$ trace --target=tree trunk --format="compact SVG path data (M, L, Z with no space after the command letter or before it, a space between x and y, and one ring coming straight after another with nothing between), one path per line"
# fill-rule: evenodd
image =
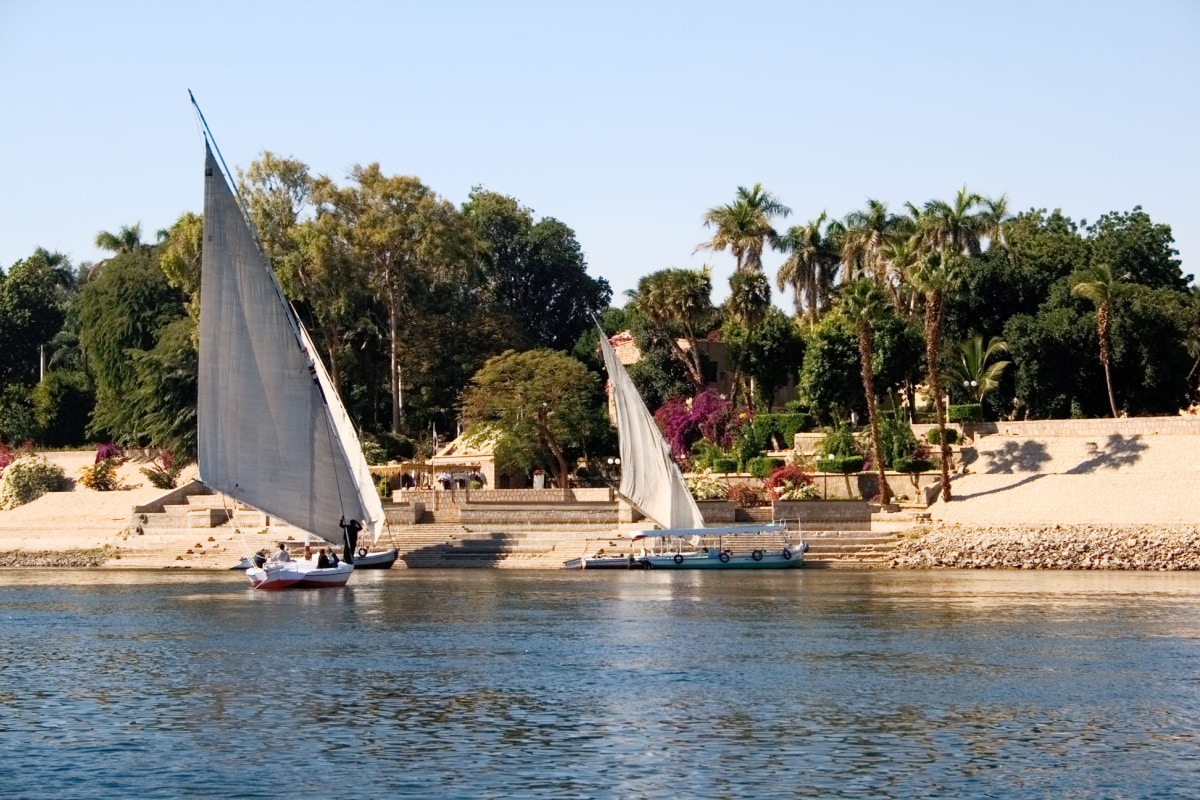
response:
M938 366L938 357L940 348L942 320L942 296L940 291L927 293L925 333L926 331L926 353L928 368L929 388L933 395L940 436L942 499L947 503L951 498L949 471L950 452L946 431L946 412L945 403L940 383L940 374Z
M866 397L875 460L879 481L879 493L881 506L886 506L892 497L892 493L886 479L883 453L873 381L872 366L872 340L870 326L866 322L860 323L858 337L863 384Z
M1116 407L1110 371L1111 355L1111 347L1109 333L1110 313L1107 305L1102 305L1097 311L1098 331L1100 350L1100 358L1104 371L1108 397L1113 418L1118 418L1118 412Z
M398 338L398 315L396 305L393 300L389 305L389 331L390 365L389 384L392 396L392 422L391 429L393 434L399 434L401 430L399 385Z

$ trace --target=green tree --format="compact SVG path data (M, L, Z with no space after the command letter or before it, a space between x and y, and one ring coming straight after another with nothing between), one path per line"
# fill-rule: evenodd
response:
M895 282L890 275L891 263L888 258L888 246L899 237L903 237L909 234L905 219L890 213L886 203L875 199L868 199L865 209L850 212L845 218L842 229L837 236L840 247L840 256L849 279L870 275L881 287L891 288Z
M1115 274L1126 276L1127 282L1141 284L1151 288L1168 288L1186 292L1192 282L1193 275L1183 275L1170 226L1156 223L1137 205L1131 212L1123 213L1112 212L1104 215L1087 229L1093 265L1108 265Z
M81 291L78 298L81 342L96 388L96 405L89 428L92 433L110 435L125 443L147 444L151 433L141 418L151 408L138 402L140 398L167 403L176 400L185 407L175 409L185 416L196 403L194 389L190 396L166 390L161 382L172 378L160 370L168 365L170 359L160 359L155 369L139 369L138 364L147 352L154 350L165 330L181 319L189 321L182 293L169 285L151 248L116 255ZM189 346L193 347L190 328L186 336ZM185 365L194 355L183 358ZM191 368L193 382L196 369Z
M734 272L730 279L731 294L725 306L727 323L731 322L741 327L746 333L748 338L753 338L771 303L771 291L769 281L761 271ZM732 395L731 399L736 406L740 397L747 406L753 403L752 392L745 379L744 369L748 348L739 346L733 354L733 370L731 378Z
M767 245L775 246L779 240L779 235L772 226L771 220L776 217L786 218L792 211L769 192L764 190L761 183L757 183L751 188L738 186L735 200L731 203L710 208L703 217L704 226L715 230L712 238L698 246L696 250L730 251L735 258L737 271L747 270L762 271L762 255Z
M558 486L569 489L569 458L578 454L596 419L593 406L598 379L581 362L561 352L544 348L525 352L510 351L490 359L472 379L463 395L462 410L468 425L468 435L486 435L492 437L497 466L527 469L540 463L548 463Z
M1124 281L1114 275L1109 265L1097 265L1083 272L1073 283L1071 292L1073 296L1081 297L1092 303L1096 310L1096 326L1099 343L1099 359L1103 367L1110 409L1114 418L1118 417L1111 376L1112 354L1111 330L1113 301L1121 292L1124 286Z
M860 361L856 341L853 335L846 331L844 325L832 317L826 317L816 328L805 335L805 347L798 388L802 399L809 407L817 420L825 424L839 423L856 411L865 411L863 404L864 396L860 373Z
M32 256L13 265L0 283L0 385L20 384L29 388L39 379L42 352L64 324L72 279L68 261L62 256L39 248Z
M880 288L871 281L859 279L846 286L839 299L840 312L846 316L856 335L861 365L862 384L867 408L872 440L874 458L880 485L880 503L887 506L892 496L892 492L886 480L885 470L886 466L883 453L872 362L874 329L879 320L886 316L888 301Z
M606 279L588 276L586 260L573 230L555 218L544 218L534 223L532 211L520 205L515 199L476 187L462 209L468 223L482 245L483 279L498 312L502 310L511 315L526 341L534 346L568 350L591 325L591 318L606 307L611 298L611 289Z
M710 269L706 267L699 270L672 268L659 271L643 277L631 299L631 305L645 321L649 332L670 351L686 369L695 389L699 390L705 384L703 362L698 342L709 332L717 317L711 298L712 287ZM679 345L679 339L685 340L686 346Z
M804 356L804 340L792 319L772 305L767 310L761 322L739 345L745 349L745 371L751 379L762 405L771 411L777 391L797 379ZM736 342L731 338L727 338L731 346Z
M391 431L401 433L401 371L419 386L428 386L428 364L419 364L420 353L402 363L423 342L412 333L422 320L438 316L449 305L467 301L478 286L475 264L476 242L460 211L412 176L385 176L376 163L351 169L352 186L340 189L323 180L319 199L336 231L331 233L347 243L349 259L363 268L386 313L384 328L389 360L387 372L392 402ZM453 333L444 330L434 334L443 338Z

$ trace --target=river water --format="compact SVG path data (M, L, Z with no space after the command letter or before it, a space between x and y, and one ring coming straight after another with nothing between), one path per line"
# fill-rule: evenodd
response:
M1200 795L1200 574L1012 572L564 572L492 570L361 572L346 589L270 594L247 591L241 573L0 570L0 798L233 797L353 798L1174 797Z

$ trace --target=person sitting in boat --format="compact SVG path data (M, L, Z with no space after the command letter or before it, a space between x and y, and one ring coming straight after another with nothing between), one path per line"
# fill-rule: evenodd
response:
M324 547L322 547L319 552L316 565L316 568L321 569L328 568L331 566L329 558Z
M328 552L329 562L329 566L335 568L339 565L340 561L339 557L338 557L334 548L329 548Z
M284 563L292 561L290 554L287 549L285 543L280 542L278 551L274 556L272 560L276 563Z

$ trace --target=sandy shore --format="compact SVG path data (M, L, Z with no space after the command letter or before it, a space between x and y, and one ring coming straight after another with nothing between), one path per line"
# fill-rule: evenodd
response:
M0 566L97 566L110 563L128 529L133 506L146 503L164 494L164 490L154 487L140 470L152 463L144 458L132 458L120 467L117 472L122 490L101 492L87 488L77 481L81 471L95 462L94 450L48 452L40 453L64 469L68 484L63 491L49 493L28 504L10 510L0 510ZM189 480L197 474L194 466L182 473L181 482Z

